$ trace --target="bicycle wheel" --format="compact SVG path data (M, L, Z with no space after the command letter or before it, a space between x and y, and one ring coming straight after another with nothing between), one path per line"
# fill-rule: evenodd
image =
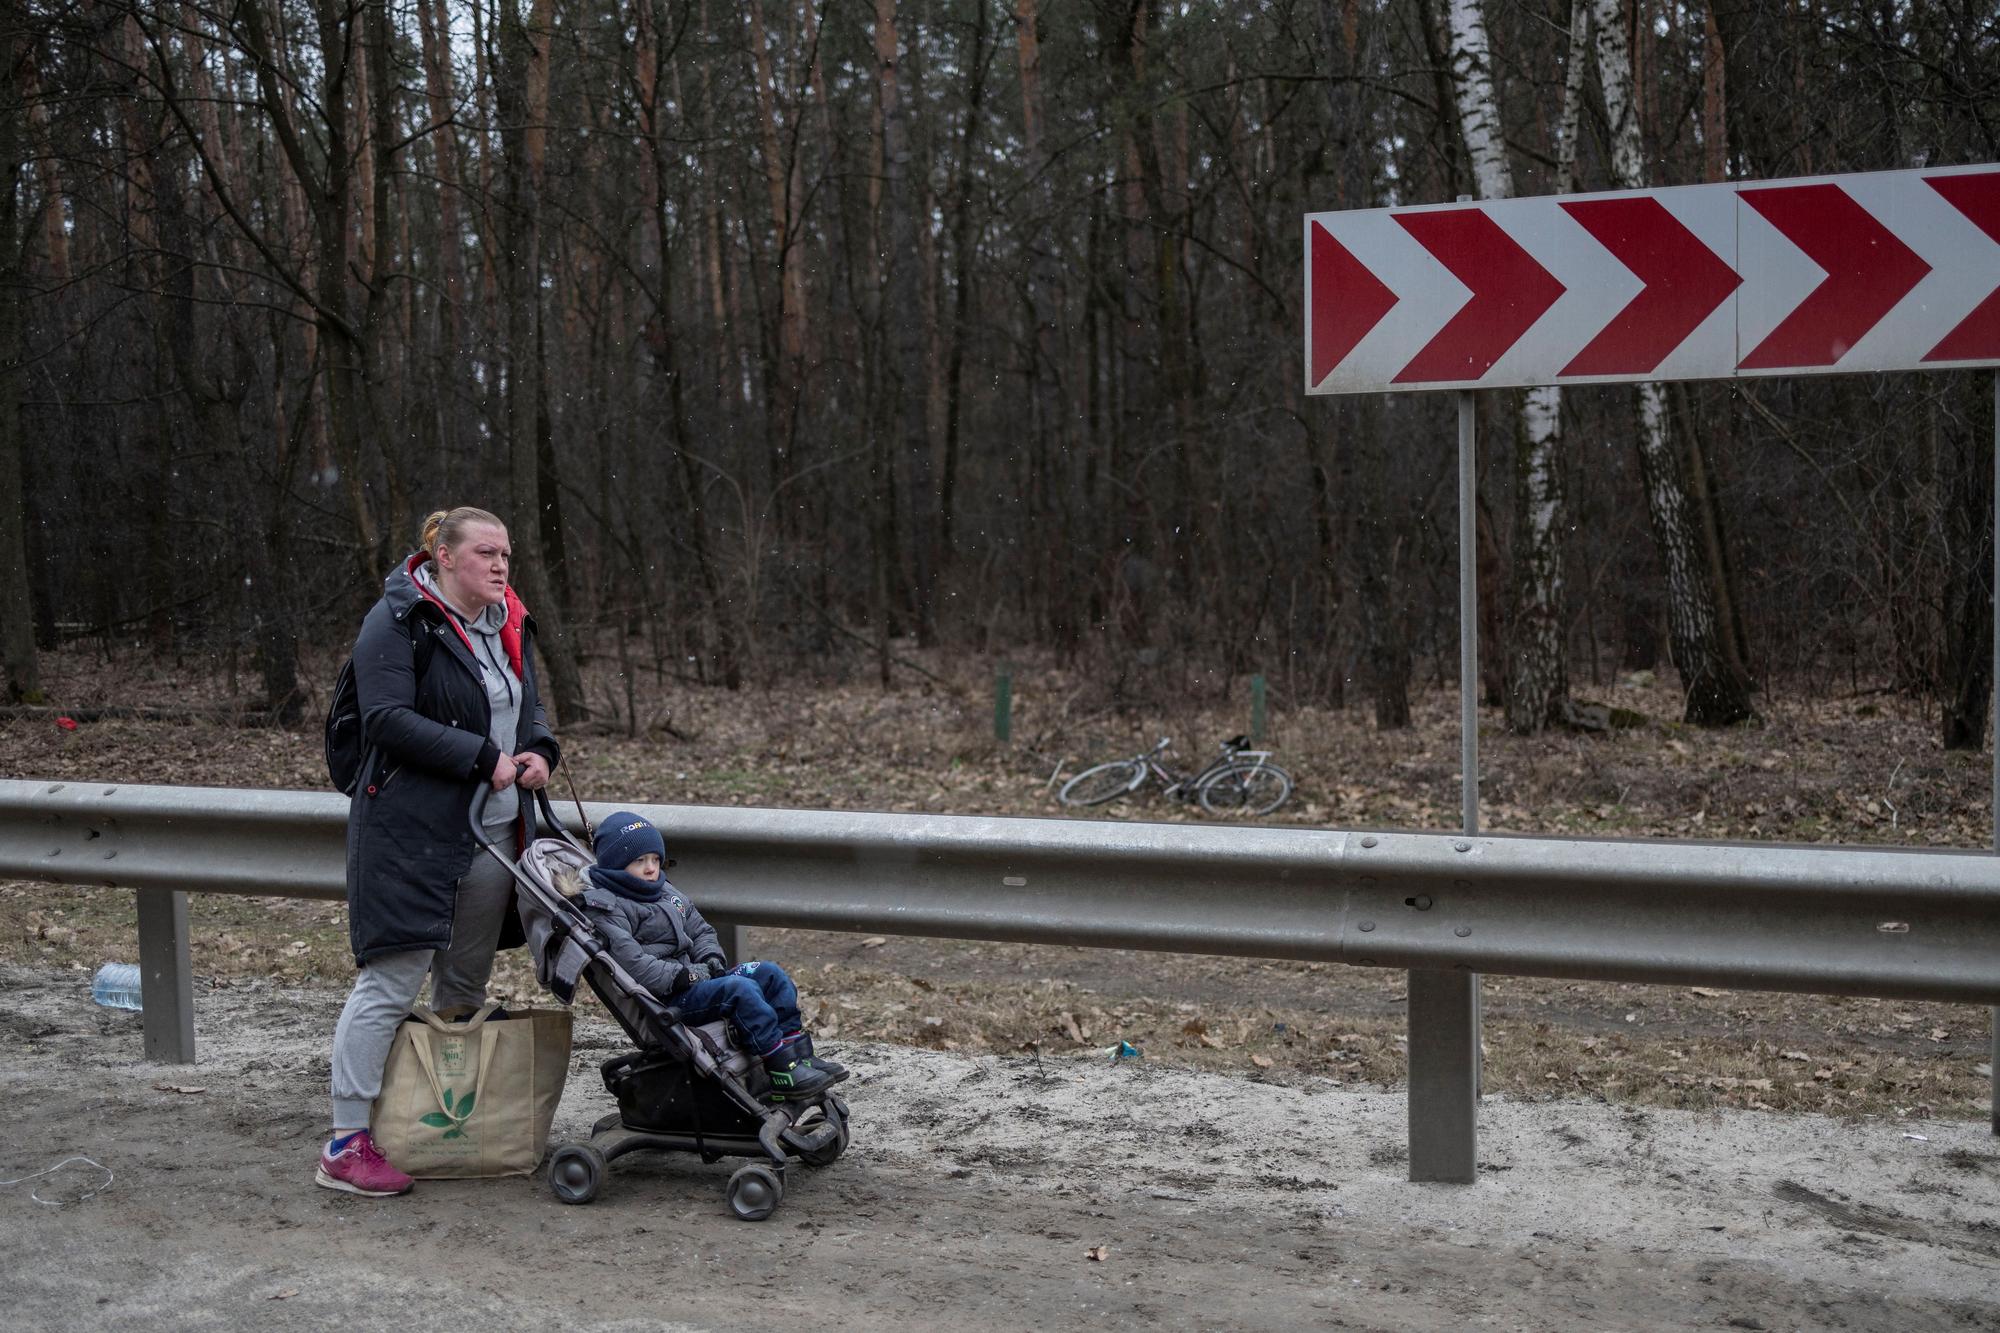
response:
M1264 815L1274 810L1289 797L1293 789L1292 778L1275 764L1231 764L1205 780L1196 792L1201 806L1210 813L1221 815Z
M1129 759L1103 763L1083 771L1064 784L1057 795L1060 803L1066 806L1093 806L1107 802L1136 789L1145 779L1147 768L1137 760Z

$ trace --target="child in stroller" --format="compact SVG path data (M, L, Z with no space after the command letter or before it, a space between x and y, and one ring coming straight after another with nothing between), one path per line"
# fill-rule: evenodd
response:
M728 1155L752 1158L729 1178L726 1197L736 1216L759 1221L773 1213L785 1193L786 1169L793 1158L819 1168L838 1160L849 1143L847 1106L832 1089L847 1073L811 1053L809 1040L798 1032L795 993L776 965L761 963L721 989L739 1014L764 1006L777 1030L776 1070L745 1051L718 1001L709 1012L682 1008L697 983L669 984L666 999L635 977L610 946L611 918L586 900L601 893L591 850L563 827L543 792L536 792L544 835L529 843L513 867L521 918L539 982L564 1003L572 1002L579 981L587 983L638 1048L602 1061L601 1075L619 1110L598 1119L588 1140L557 1145L547 1165L551 1189L564 1203L583 1204L596 1197L609 1162L638 1149L696 1152L707 1163ZM638 951L618 950L642 970L679 968L690 977L723 961L714 931L670 884L634 877L638 885L658 884L668 921L688 947L648 951L649 931L626 929ZM665 850L650 822L623 811L605 822L608 855L619 829L641 841L625 864ZM791 1086L775 1088L771 1073L789 1073ZM616 897L614 912L629 903Z
M618 811L600 825L595 841L596 865L588 869L588 884L579 897L585 911L599 928L611 957L652 994L680 1009L682 1021L696 1026L724 1019L741 1033L762 1061L774 1100L813 1096L847 1076L840 1065L814 1057L811 1038L801 1030L796 988L780 965L754 960L730 970L713 929L663 875L667 863L663 837L652 823L632 811Z

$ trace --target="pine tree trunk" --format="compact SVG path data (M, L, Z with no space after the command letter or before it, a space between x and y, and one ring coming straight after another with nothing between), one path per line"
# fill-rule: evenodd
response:
M18 294L27 291L25 270L26 247L19 207L28 152L25 120L28 108L20 79L26 63L20 31L15 25L0 23L0 198L0 291L9 294L0 298L0 678L0 698L8 703L39 702L41 698L28 579L20 406L24 381L22 307Z
M884 315L890 339L888 411L899 443L887 466L905 475L910 606L920 643L929 644L935 639L936 485L925 393L925 320L921 302L915 218L920 206L921 184L913 173L909 123L901 88L900 67L904 45L899 39L894 0L875 0L875 52L890 246L886 256L888 291ZM900 553L892 548L887 558L899 561Z
M945 370L944 439L938 490L938 526L937 551L941 573L954 559L954 513L964 400L963 373L971 330L971 305L974 238L972 204L977 165L976 156L984 112L984 103L989 0L974 0L975 16L967 68L968 88L953 202L953 308L950 349Z
M1945 545L1943 745L1946 750L1978 750L1983 744L1994 680L1992 674L1995 592L1993 584L1994 426L1992 416L1972 410L1951 426L1943 449L1949 461L1944 520ZM1991 394L1991 385L1983 375L1977 382Z
M349 298L348 280L353 222L350 212L354 158L348 108L356 13L324 6L317 15L319 116L315 134L308 136L296 122L283 48L285 26L270 27L263 0L248 0L237 9L245 50L256 69L259 97L308 214L316 248L309 261L310 300L322 359L322 384L331 451L360 545L379 573L394 537L380 528L364 482L361 442L369 419L362 332Z
M1397 572L1402 548L1396 507L1388 503L1388 457L1394 446L1381 436L1379 403L1371 398L1345 405L1344 418L1353 425L1340 447L1351 468L1349 491L1355 498L1352 546L1356 567L1356 599L1362 626L1364 670L1378 730L1405 729L1412 723L1409 695L1411 668L1404 601Z
M759 142L773 229L773 255L776 268L776 364L766 367L769 480L774 489L791 475L806 356L805 295L799 241L802 190L796 144L789 159L781 146L782 125L775 71L762 0L750 0L746 7L759 113Z
M675 318L673 254L665 216L664 197L673 145L662 124L658 95L658 24L652 7L661 0L645 0L638 8L639 114L651 150L645 156L647 217L659 263L654 309L645 327L657 368L668 386L670 440L674 449L686 507L683 529L687 534L717 646L717 669L726 688L734 691L742 686L742 666L734 611L725 595L710 546L709 521L701 503L702 479L690 451L686 399Z
M497 13L499 57L494 89L502 122L503 178L507 196L504 255L506 415L513 507L509 534L515 550L515 576L539 625L538 642L548 674L555 714L565 722L588 717L579 667L550 572L542 535L541 463L537 437L544 377L540 345L540 222L553 0L535 0L526 18L507 5Z

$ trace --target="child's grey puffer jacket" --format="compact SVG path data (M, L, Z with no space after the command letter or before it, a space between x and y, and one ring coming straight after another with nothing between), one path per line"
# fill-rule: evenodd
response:
M609 953L635 980L659 997L670 998L690 984L689 963L706 963L717 976L725 970L726 962L714 928L707 923L697 908L668 883L658 901L649 903L630 900L595 884L588 885L580 900L603 933Z

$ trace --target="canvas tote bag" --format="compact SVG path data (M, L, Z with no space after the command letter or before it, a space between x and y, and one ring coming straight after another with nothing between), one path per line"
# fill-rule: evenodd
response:
M400 1027L392 1045L370 1127L374 1142L393 1165L416 1178L470 1178L532 1173L541 1162L567 1073L571 1044L571 1013L565 1009L529 1009L494 1018L498 1004L491 1001L464 1022L451 1022L418 1005Z

